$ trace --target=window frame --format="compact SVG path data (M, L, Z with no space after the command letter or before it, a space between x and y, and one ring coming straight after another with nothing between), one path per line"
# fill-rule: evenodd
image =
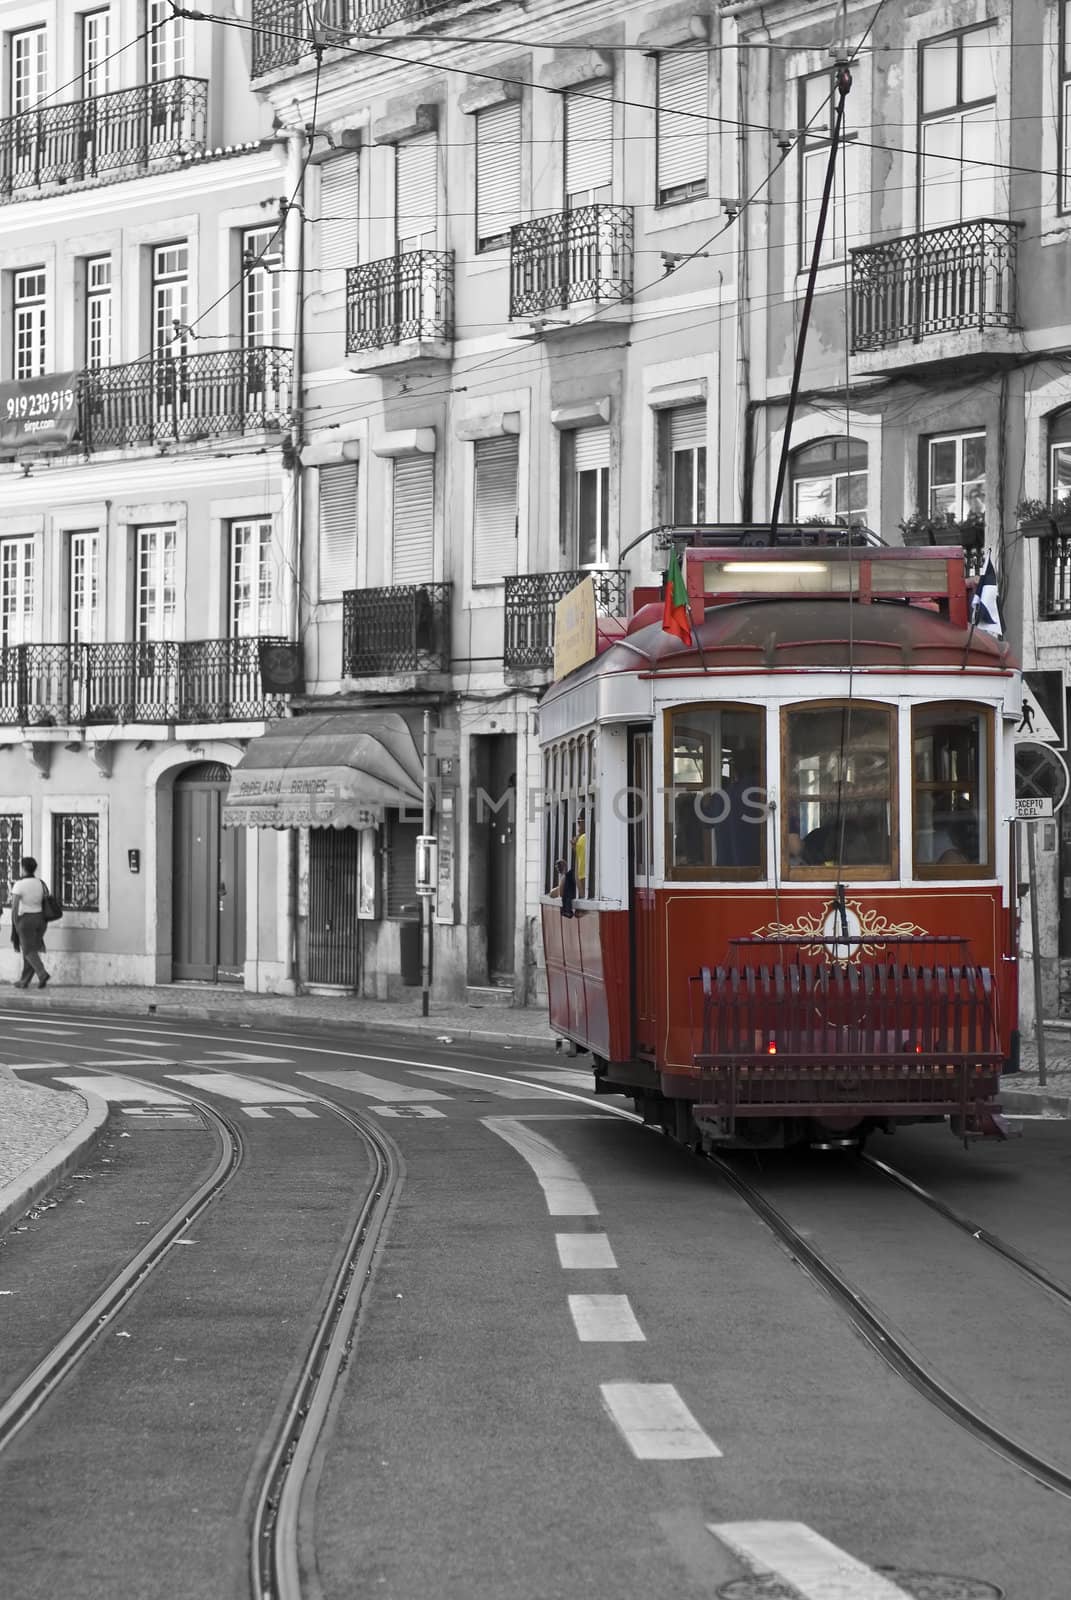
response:
M708 443L705 429L709 424L708 407L704 400L659 409L656 414L658 465L660 483L661 521L671 525L701 524L706 520L706 504L708 485ZM680 413L702 411L704 415L704 443L673 447L673 419ZM677 457L690 456L692 460L692 506L687 515L681 515L677 502L676 469Z
M1071 212L1071 117L1071 0L1060 0L1058 17L1057 136L1058 175L1057 184L1057 213L1064 216Z
M832 883L844 878L854 881L881 882L897 881L900 876L899 705L880 701L840 697L797 701L781 705L778 714L779 755L782 796L778 847L782 882L801 883ZM888 783L890 856L887 863L873 864L840 863L831 867L792 862L789 847L790 822L794 802L800 803L791 786L789 719L794 714L837 710L879 712L886 717L889 728L889 778Z
M46 795L42 797L41 839L38 854L41 860L41 875L55 892L60 893L56 873L54 818L79 815L96 817L98 826L97 853L97 910L79 909L65 904L63 925L78 928L105 928L109 926L110 912L110 819L109 798L74 795Z
M561 900L553 891L557 888L555 865L558 860L565 860L567 869L573 867L573 839L580 814L585 818L585 891L576 901L586 903L598 898L599 866L597 859L597 786L599 729L596 725L570 732L543 750L544 802L543 865L545 899Z
M789 461L788 497L793 519L802 522L797 502L797 489L802 483L828 483L830 487L830 505L829 520L837 527L869 526L869 447L866 441L850 435L835 435L813 440L801 445L791 453ZM864 479L867 504L857 512L851 509L846 514L837 511L837 485L843 483L851 485L852 479ZM830 471L800 473L799 462L808 453L825 449L830 456ZM846 459L842 470L838 469L837 454L840 449L846 450ZM853 452L859 452L865 461L863 466L852 466Z
M280 227L269 224L243 229L240 235L241 282L240 305L240 341L242 349L251 350L278 346L280 342L281 314L281 291L280 272L282 265L281 232Z
M909 733L911 760L911 856L913 878L923 881L991 879L996 875L995 795L995 718L993 708L973 701L929 701L912 704ZM985 802L985 832L979 827L979 851L984 850L984 860L977 862L920 862L917 856L918 833L916 800L920 787L916 774L915 751L917 717L924 712L937 712L953 721L957 713L977 718L985 730L984 771L980 760L978 777ZM927 793L947 792L953 787L952 780L930 780L923 787Z
M179 528L177 522L138 524L134 531L134 640L139 643L168 642L179 638ZM158 634L149 630L162 618L164 631ZM150 595L155 597L150 609L148 601Z
M471 585L472 589L500 587L508 576L515 576L518 570L519 530L520 440L517 434L505 433L473 441L472 462L472 566ZM503 458L503 467L508 454L511 458L508 463L513 468L512 487L512 561L497 565L493 575L485 575L479 559L484 546L480 529L488 530L491 519L501 513L504 507L489 503L489 481L495 476L495 461L490 459L497 451ZM491 530L494 549L502 549L507 539L504 520L502 526ZM481 481L486 486L481 500Z
M521 172L516 153L521 149L523 114L520 100L507 100L476 111L473 118L474 169L474 248L478 256L510 247L511 227L521 219ZM481 234L481 188L485 187L489 176L486 170L487 162L481 162L481 147L485 150L502 142L501 138L493 138L481 145L481 127L490 125L491 118L503 119L507 116L515 119L517 137L510 169L515 176L515 196L511 193L508 198L515 201L511 223L497 233ZM484 170L484 184L480 184L482 166ZM505 212L491 214L505 216Z
M69 528L64 535L65 544L67 636L72 645L100 642L103 619L103 539L100 527Z
M228 637L233 639L269 637L273 631L275 600L273 577L273 518L269 515L232 518L227 525L228 565ZM249 588L252 599L243 603L243 588Z
M678 51L659 51L655 58L655 106L654 203L656 209L668 208L708 197L710 188L709 122L694 122L694 129L701 152L702 176L685 180L679 184L662 186L663 146L684 137L683 132L674 134L669 131L674 118L687 117L691 127L692 119L688 111L668 109L663 106L663 75L665 63L686 53ZM710 48L705 47L687 51L688 56L702 57L705 70L702 99L705 114L710 94Z
M966 101L962 98L964 71L964 40L968 35L991 29L996 40L999 20L992 18L920 40L916 47L917 117L917 230L954 227L992 214L996 209L996 169L991 175L993 186L993 205L987 210L965 217L963 202L964 171L960 166L957 218L927 225L925 219L926 159L941 159L936 153L925 151L924 128L958 120L961 138L969 114L991 104L995 115L997 104L997 86L995 82L993 94ZM954 40L956 45L956 99L935 110L925 111L925 51L936 46L945 45Z
M760 861L755 867L676 863L675 859L676 805L681 794L701 795L708 792L721 792L719 784L713 791L710 785L678 782L675 770L675 719L714 711L747 714L753 718L758 736L760 770L765 777L768 773L767 740L767 718L765 706L758 703L720 700L683 703L664 708L662 719L663 761L663 869L666 882L715 883L733 882L766 883L769 872L768 824L766 819L756 826L760 841ZM713 747L708 747L705 758L712 766L716 759ZM768 795L768 785L763 782L755 785Z
M835 68L805 74L797 80L797 127L801 130L798 142L798 194L797 199L798 273L809 272L813 243L808 231L810 158L817 155L822 158L818 164L823 177L819 195L824 187L829 150L832 145L837 93ZM820 268L842 265L850 256L851 242L862 238L862 230L853 232L848 225L848 207L851 198L846 156L838 160L831 199L829 221L823 240L823 249L819 264ZM821 79L829 88L827 121L809 123L807 109L808 87ZM857 163L861 153L856 131L844 132L842 127L841 150L853 152ZM861 181L857 170L857 181L861 192Z
M11 313L11 369L14 382L25 381L45 375L49 369L49 271L46 264L41 264L13 269L11 281L12 296ZM30 290L26 287L32 279L38 280L36 288Z
M32 535L11 535L0 538L0 646L9 647L32 642L36 609L38 578L35 541Z
M950 514L955 522L965 522L973 513L965 499L965 483L976 482L978 477L965 478L963 467L964 445L969 440L981 439L983 448L983 469L981 475L984 502L983 515L988 506L988 443L986 427L924 436L926 497L925 502L926 516L931 519ZM950 443L956 444L956 476L952 481L955 503L946 514L934 502L935 487L933 461L935 447ZM948 482L942 482L941 487L949 487Z
M114 310L112 256L106 253L83 258L85 293L84 344L83 356L85 368L90 371L102 370L112 365Z

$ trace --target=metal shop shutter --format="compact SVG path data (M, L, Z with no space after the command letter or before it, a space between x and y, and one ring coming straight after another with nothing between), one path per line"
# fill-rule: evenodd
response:
M357 152L350 152L325 163L321 168L320 213L320 264L322 269L345 269L358 263L358 200L359 158Z
M386 916L393 919L410 920L420 916L420 900L416 893L416 855L417 839L420 833L420 824L401 821L397 813L391 811L387 812Z
M707 442L707 422L706 407L703 403L691 406L675 408L669 412L668 440L671 452L705 447Z
M392 537L392 581L396 584L416 585L432 581L434 537L434 457L429 454L395 459L393 478L394 495Z
M610 464L610 426L594 426L576 430L574 437L574 464L576 472L608 468Z
M339 598L345 589L354 587L356 580L358 537L358 465L348 463L320 468L319 473L319 599L324 600Z
M408 249L424 247L433 248L437 225L437 135L429 132L399 144L396 148L396 236L398 244Z
M519 219L521 196L520 168L521 104L513 101L481 111L476 115L477 217L477 248L484 248L507 239L510 226Z
M581 93L566 93L565 99L565 197L582 196L611 185L613 156L612 145L613 111L610 82L597 82L586 85Z
M658 60L657 165L657 198L659 203L686 195L706 193L708 170L708 123L702 119L707 115L709 57L706 49L661 55Z
M517 572L517 520L519 441L515 435L477 441L475 447L475 493L473 547L473 585L494 584Z

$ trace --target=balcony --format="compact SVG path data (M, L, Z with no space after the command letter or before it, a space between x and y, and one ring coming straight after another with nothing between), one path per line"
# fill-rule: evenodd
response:
M385 677L396 674L443 673L449 670L451 651L450 608L451 584L427 584L346 591L343 595L343 678Z
M1038 540L1039 572L1038 616L1041 621L1071 621L1071 531L1065 530L1049 532Z
M598 203L515 225L510 229L510 318L526 318L588 302L621 303L631 301L633 285L633 208Z
M166 355L86 372L81 375L82 442L87 451L146 445L189 442L249 433L280 432L290 425L292 354L280 347L260 347L174 356Z
M253 42L251 76L257 77L280 67L291 65L313 52L314 43L309 21L308 0L253 0ZM317 34L327 42L344 43L349 37L374 32L397 23L422 22L435 13L456 4L456 0L320 0L316 8Z
M346 283L346 352L360 357L356 365L367 371L385 365L396 366L410 359L449 358L452 352L454 253L421 250L370 262L348 269Z
M982 218L852 250L852 355L890 352L891 359L880 367L989 354L1011 354L1009 334L1016 328L1016 260L1019 223ZM895 349L906 345L915 346L931 340L932 350ZM958 336L942 342L942 335Z
M545 670L553 667L555 612L557 603L584 579L590 576L594 581L596 609L600 615L625 615L627 574L624 568L600 571L576 570L505 577L505 632L503 658L505 669L514 671Z
M264 693L260 668L261 648L286 643L274 636L186 641L115 642L94 644L25 644L0 648L0 725L31 727L120 725L130 723L211 723L262 720L283 714L284 696Z
M34 197L45 191L119 181L168 166L205 149L208 85L206 80L178 77L77 101L45 106L0 120L0 202Z

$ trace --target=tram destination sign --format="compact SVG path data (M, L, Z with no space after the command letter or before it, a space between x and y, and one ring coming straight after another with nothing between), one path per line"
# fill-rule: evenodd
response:
M79 416L78 399L78 373L62 372L38 377L0 383L0 451L54 450L69 447L77 434Z

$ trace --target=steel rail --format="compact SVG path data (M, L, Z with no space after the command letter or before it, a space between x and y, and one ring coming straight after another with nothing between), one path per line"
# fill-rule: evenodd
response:
M1071 1307L1071 1289L1063 1285L1011 1245L927 1191L904 1174L872 1155L860 1153L859 1160L882 1174L888 1181L905 1190L956 1227L1007 1261L1033 1282L1067 1305Z
M220 1144L220 1157L213 1171L169 1217L135 1256L122 1268L0 1407L0 1452L9 1444L88 1351L91 1345L166 1257L183 1231L216 1199L242 1165L244 1145L239 1129L226 1117L195 1096L183 1095L208 1120Z
M864 1298L788 1221L770 1202L735 1172L722 1158L711 1154L706 1159L741 1199L761 1218L811 1279L829 1295L880 1359L928 1401L1005 1460L1063 1498L1071 1499L1071 1474L1039 1456L1015 1438L998 1429L931 1374Z

